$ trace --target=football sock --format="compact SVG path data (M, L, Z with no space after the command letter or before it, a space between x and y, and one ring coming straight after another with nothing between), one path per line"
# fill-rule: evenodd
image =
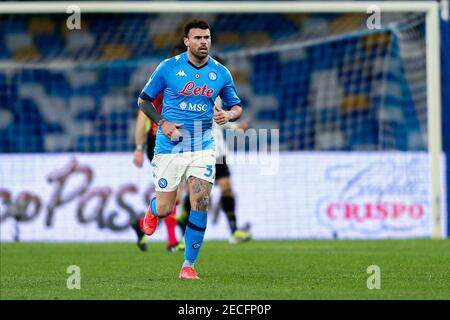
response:
M172 213L164 219L164 222L166 226L168 235L168 246L174 245L178 242L176 237L175 230L177 222L176 217L176 207L175 207Z
M151 199L151 203L150 205L151 211L153 214L154 215L158 217L158 214L156 210L156 197L154 197Z
M189 267L194 268L194 265L195 263L185 260L182 266L183 267Z
M235 211L235 200L234 195L231 190L222 193L220 201L221 201L221 205L223 210L226 214L228 220L231 233L234 233L237 229L237 225Z
M186 263L194 263L197 259L201 245L202 245L206 228L207 222L207 212L196 211L191 209L189 217L187 224L185 236L185 241L186 245L184 257Z

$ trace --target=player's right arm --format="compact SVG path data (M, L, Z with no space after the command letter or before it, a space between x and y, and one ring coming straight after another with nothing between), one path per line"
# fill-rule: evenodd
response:
M138 100L138 104L140 111L139 113L141 113L145 116L146 116L160 126L165 121L166 121L162 116L156 109L156 108L152 102L153 99L143 92L139 97Z
M157 68L151 76L149 80L142 91L138 99L138 105L145 115L157 124L162 130L165 135L170 139L174 141L178 141L181 135L177 127L183 126L182 124L174 123L168 121L160 114L158 112L152 102L160 92L164 90L166 87L167 61L163 61Z
M138 100L138 104L140 109L144 114L158 125L166 136L173 141L178 141L181 135L181 134L177 128L184 124L175 123L167 121L162 115L158 113L155 107L152 102L146 99L142 99L142 93Z

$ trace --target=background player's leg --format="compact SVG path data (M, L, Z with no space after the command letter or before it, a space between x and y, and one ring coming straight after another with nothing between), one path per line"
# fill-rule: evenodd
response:
M221 196L220 200L221 206L227 217L231 233L233 234L237 229L237 224L235 210L235 198L233 192L231 188L230 179L229 177L223 177L216 180L216 184L220 187L221 191Z
M183 198L183 200L181 206L181 212L177 220L178 225L179 225L183 235L185 234L187 222L188 220L191 208L190 200L189 196L189 192L187 192L187 193Z
M165 223L167 229L168 239L167 246L167 250L171 251L175 251L178 244L178 242L176 236L175 229L177 224L176 211L177 211L176 206L175 206L171 214L164 219L164 223Z
M137 236L137 244L138 248L142 251L147 251L148 248L146 242L146 236L144 232L142 231L143 227L143 222L144 218L142 215L141 217L137 217L131 221L130 225L135 232Z
M180 249L184 249L184 246L179 247L179 243L176 236L177 214L177 206L180 202L182 190L182 183L180 183L177 189L177 191L176 202L173 210L171 214L164 219L164 221L166 225L168 236L167 249L172 252L176 251Z
M231 181L228 169L227 167L225 170L221 170L225 174L216 180L216 184L220 187L221 191L221 197L220 201L222 209L226 214L228 220L231 233L230 243L235 244L250 240L252 238L251 233L247 230L242 230L237 227L237 221L235 209L235 197L231 187Z

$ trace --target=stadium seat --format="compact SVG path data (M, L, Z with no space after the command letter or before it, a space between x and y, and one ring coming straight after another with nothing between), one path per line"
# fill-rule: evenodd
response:
M53 34L56 28L55 20L47 16L38 17L34 16L36 17L31 17L29 20L29 30L32 35L35 36L39 34Z
M248 117L255 128L280 128L282 145L289 150L325 149L350 150L359 148L370 149L379 144L377 131L372 129L374 120L382 121L385 132L393 142L392 148L419 150L425 148L417 104L423 103L425 85L416 85L414 93L410 89L405 68L398 61L402 60L399 40L389 32L365 35L352 34L364 24L365 14L269 14L202 14L213 25L212 35L215 53L232 53L226 63L232 73ZM42 63L43 68L31 68L14 72L8 80L0 71L0 110L11 110L0 127L4 145L3 150L18 151L14 144L18 141L25 142L30 132L38 132L30 150L66 151L75 150L131 150L133 139L119 137L116 133L121 132L126 137L130 136L129 128L135 117L137 97L160 60L167 57L172 47L180 42L182 26L192 15L186 14L85 15L82 20L81 30L72 31L67 28L65 15L20 16L14 17L6 15L0 22L0 62L29 61ZM245 58L233 57L232 51L281 45L318 38L329 39L318 43L312 43L290 50L280 50L249 55ZM16 116L17 101L38 112L29 129L23 130L24 119ZM48 63L70 60L73 64L56 70L44 67ZM383 81L387 84L385 92L372 91ZM328 133L313 133L321 128L328 128ZM396 18L388 15L384 19L387 24ZM345 37L337 36L344 33L353 33ZM19 150L28 150L26 143ZM364 132L365 138L357 137ZM386 66L387 57L391 64Z
M102 53L100 57L100 60L106 61L113 60L124 60L129 58L131 54L129 49L127 45L123 44L106 44L102 49Z
M340 15L333 19L330 23L330 30L332 34L339 34L347 32L351 32L355 30L359 29L362 24L365 23L367 16L363 14L355 13L348 13L350 14Z

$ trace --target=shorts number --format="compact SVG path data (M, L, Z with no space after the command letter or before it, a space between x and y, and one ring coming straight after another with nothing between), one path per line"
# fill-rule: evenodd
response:
M207 177L211 177L213 172L213 168L212 167L214 166L210 165L207 165L206 167L207 171L204 175Z

